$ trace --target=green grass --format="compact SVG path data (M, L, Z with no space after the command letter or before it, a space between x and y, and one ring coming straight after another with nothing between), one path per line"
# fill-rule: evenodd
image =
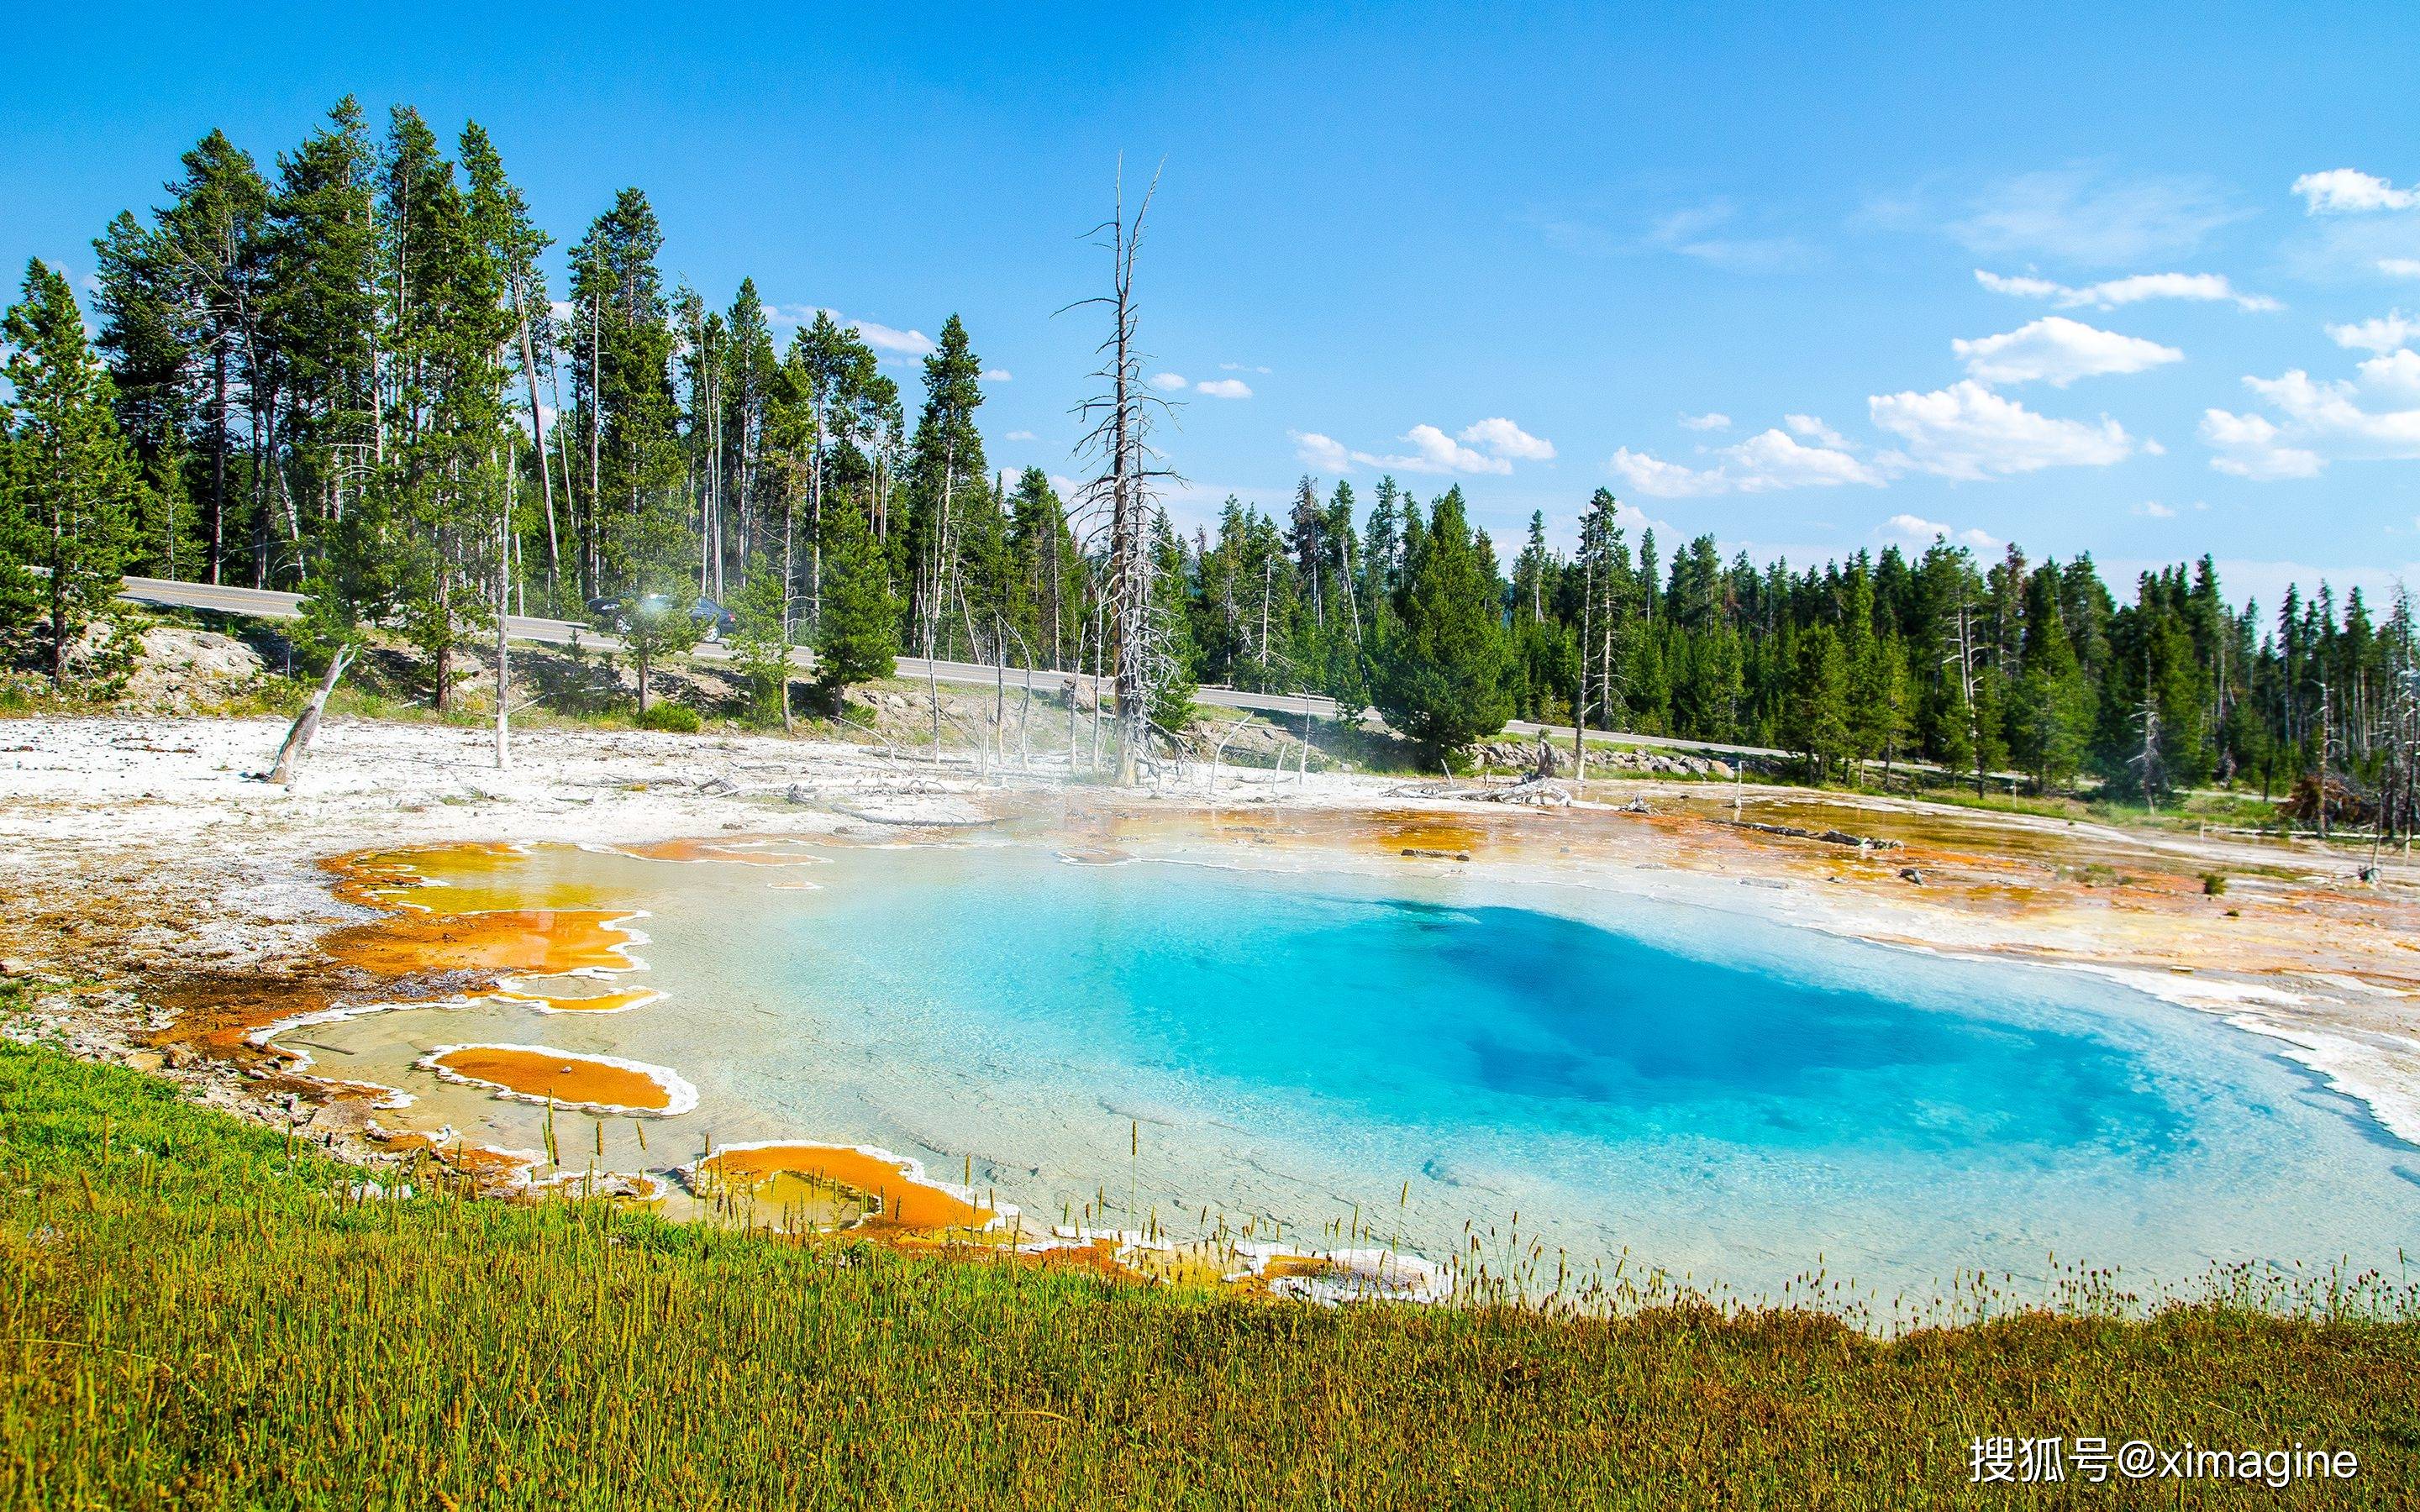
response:
M2035 1492L1967 1485L1968 1440L1997 1433L2352 1449L2360 1479L2256 1494L2260 1504L2409 1506L2420 1441L2420 1333L2412 1323L2289 1318L2212 1304L2167 1309L2144 1321L2036 1314L1878 1342L1818 1313L1667 1308L1600 1321L1496 1308L1314 1310L832 1241L790 1242L581 1205L460 1201L422 1178L411 1201L352 1199L357 1173L187 1100L163 1082L37 1047L0 1046L0 1507L891 1506L2040 1506ZM2140 1504L2197 1504L2170 1486Z

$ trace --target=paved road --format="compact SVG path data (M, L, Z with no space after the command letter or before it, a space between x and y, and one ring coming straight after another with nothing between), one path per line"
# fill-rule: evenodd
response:
M298 618L302 596L299 594L134 577L124 578L120 596L132 602L266 618ZM1274 695L1218 687L1202 687L1194 695L1198 703L1245 711L1333 718L1337 712L1333 699L1316 695ZM576 638L585 646L612 649L620 642L584 623L540 617L507 615L507 632L518 640L567 645ZM1588 734L1630 745L1720 755L1786 759L1789 753L1761 748L1590 729ZM992 665L939 660L933 663L905 656L897 658L897 676L910 680L931 679L954 685L993 686L1000 674ZM1507 734L1570 741L1573 728L1513 720L1505 727ZM1032 675L1035 688L1056 692L1078 679L1089 686L1089 675L1037 669ZM721 644L706 641L689 654L706 660L728 660L732 653ZM801 647L792 656L802 669L814 666L812 653ZM1022 689L1026 673L1013 667L1006 674L1010 685Z

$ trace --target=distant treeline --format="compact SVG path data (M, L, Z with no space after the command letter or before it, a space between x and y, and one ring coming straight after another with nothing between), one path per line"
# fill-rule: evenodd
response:
M43 500L64 488L39 409L41 365L75 360L39 266L11 324L13 553L39 562L60 509L127 570L309 592L317 634L334 639L370 620L398 627L427 653L442 704L454 661L498 607L582 617L672 604L670 650L700 594L733 607L774 697L789 642L818 645L841 684L887 671L893 650L1090 671L1118 654L1101 590L1104 544L1038 470L993 474L976 419L984 368L955 316L925 355L914 423L860 333L820 312L781 342L752 280L722 309L661 279L659 226L644 193L624 189L569 249L560 298L541 264L551 245L480 127L464 128L450 157L416 111L396 107L380 138L349 98L270 171L217 131L185 154L159 208L118 215L100 239L96 316L112 436L76 442L123 476L83 505ZM1791 748L1821 773L1914 759L1973 774L2016 768L2048 790L2089 777L2126 795L2220 780L2310 790L2319 816L2412 819L2415 635L2411 605L2290 592L2270 615L2225 600L2211 559L2149 574L2115 595L2087 557L2033 563L2013 545L1993 561L1945 542L1801 569L1721 557L1710 535L1662 555L1652 531L1631 537L1605 489L1585 503L1576 552L1550 548L1541 517L1508 564L1453 489L1425 502L1386 478L1368 501L1306 479L1280 519L1230 499L1216 529L1184 536L1158 516L1150 614L1159 720L1173 723L1193 682L1335 694L1441 754L1519 717ZM0 586L38 640L69 630L74 613Z

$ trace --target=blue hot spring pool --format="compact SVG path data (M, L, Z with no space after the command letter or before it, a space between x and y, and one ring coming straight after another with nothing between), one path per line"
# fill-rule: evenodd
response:
M2420 1238L2420 1156L2258 1036L2073 971L1937 957L1849 941L1731 907L1420 868L1251 870L1160 860L1077 865L1045 845L990 843L943 848L830 849L825 864L783 870L573 854L556 862L605 879L650 910L643 951L669 999L623 1015L528 1017L498 1005L475 1032L452 1014L424 1039L529 1036L675 1066L702 1094L688 1140L791 1136L885 1144L1053 1221L1090 1206L1099 1227L1278 1224L1311 1242L1350 1215L1430 1255L1466 1254L1474 1232L1499 1267L1514 1229L1544 1270L1655 1266L1700 1284L1764 1294L1816 1268L1878 1298L1932 1295L1960 1273L1984 1270L2038 1291L2065 1265L2118 1266L2125 1281L2191 1285L2216 1264L2383 1266Z

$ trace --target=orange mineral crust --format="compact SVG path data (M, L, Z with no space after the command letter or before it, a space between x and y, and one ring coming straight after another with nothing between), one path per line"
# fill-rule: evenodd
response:
M990 1227L1001 1214L925 1178L916 1163L881 1151L848 1146L802 1142L725 1147L699 1162L696 1170L700 1186L747 1191L782 1175L812 1176L864 1194L878 1202L878 1211L868 1222L880 1227L922 1234Z
M505 1001L535 1003L549 1011L601 1013L616 1012L653 1002L666 995L654 988L613 989L597 992L551 993L537 990L535 983L514 980L490 995ZM573 979L583 982L591 979Z
M484 971L553 975L587 970L628 970L637 964L628 951L640 936L627 925L639 915L628 910L517 909L466 913L404 913L369 924L342 929L328 936L325 949L337 959L384 977L397 978L435 971Z
M718 861L757 866L787 866L815 863L823 858L797 848L799 841L791 837L757 837L734 836L718 838L676 839L643 844L613 847L615 853L644 859L685 862Z
M486 1087L510 1097L602 1112L669 1115L686 1112L696 1104L695 1089L669 1069L609 1057L582 1055L535 1045L476 1044L439 1047L417 1064L454 1081Z
M578 909L605 907L611 901L597 883L557 876L551 856L568 848L473 842L452 843L349 854L321 863L338 878L334 890L344 901L383 909L458 913L505 909Z

